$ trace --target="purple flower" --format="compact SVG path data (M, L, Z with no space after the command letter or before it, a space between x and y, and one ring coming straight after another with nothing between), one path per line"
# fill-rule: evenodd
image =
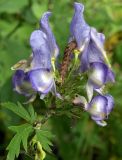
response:
M54 79L54 73L53 73L55 69L55 61L59 53L59 50L57 45L53 34L49 25L48 19L51 14L50 12L45 12L47 13L44 13L40 21L40 29L33 31L30 37L30 44L32 49L32 53L31 60L29 59L28 61L24 60L21 61L16 64L12 69L17 70L15 74L13 79L14 89L18 92L25 95L29 95L32 94L28 91L31 90L35 92L33 93L39 92L42 96L40 97L43 97L50 91L55 95L59 96L59 94L57 94ZM25 83L26 81L28 86L29 84L29 89L24 85Z
M110 70L107 66L106 64L98 62L93 62L95 63L90 63L89 79L89 83L91 83L93 85L94 89L98 89L103 86L106 82L110 81L114 82L114 76L112 71L110 71Z
M13 79L14 89L14 90L18 92L19 94L23 94L27 96L31 96L36 93L32 88L29 77L29 74L28 73L24 73L24 71L22 70L17 70L14 75L12 81Z
M43 68L50 69L52 68L51 59L51 58L56 59L59 53L59 50L57 45L53 34L49 25L48 19L51 14L50 12L45 12L47 13L44 13L40 21L40 26L42 27L38 30L33 31L30 37L30 44L33 52L33 56L32 65L33 69Z
M75 12L72 20L70 29L71 33L71 38L75 40L77 44L77 48L81 54L80 55L81 63L81 67L80 67L82 72L84 72L88 70L90 66L89 67L90 63L97 62L103 62L103 64L106 59L108 63L108 60L106 56L106 54L104 50L104 43L105 37L102 33L98 33L95 28L89 26L85 21L83 15L84 7L82 4L78 3L74 3Z
M108 124L105 121L108 117L112 110L114 106L114 100L112 96L108 94L104 95L98 95L92 98L93 99L89 102L87 102L86 98L82 96L78 95L76 95L72 102L73 102L74 105L77 105L84 108L84 110L88 112L91 116L91 119L95 121L98 125L102 126L106 126Z
M93 92L94 90L100 93L101 95L102 93L102 88L104 88L105 84L109 82L115 82L114 77L114 73L110 70L106 64L99 62L93 62L95 63L91 63L90 66L88 77L89 77L88 80L86 87L86 89L89 101L91 101L92 95L93 97Z
M76 40L77 46L80 51L81 51L85 43L86 44L87 44L89 40L90 27L87 25L83 17L84 6L82 4L78 3L74 3L75 12L71 22L70 30L72 39Z
M91 119L93 119L98 125L102 126L106 126L107 124L104 120L108 118L108 116L112 110L114 106L114 101L112 96L111 95L107 95L101 96L103 95L97 95L99 96L95 96L87 106L86 110L90 113L91 117Z

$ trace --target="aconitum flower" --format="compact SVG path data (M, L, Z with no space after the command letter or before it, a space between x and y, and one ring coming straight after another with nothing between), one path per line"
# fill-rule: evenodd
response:
M59 50L57 45L53 34L49 25L48 19L51 14L50 12L45 12L47 13L44 13L40 21L40 29L33 31L30 37L30 43L32 50L32 54L30 59L28 60L23 60L19 61L16 65L12 67L12 69L17 70L14 76L13 77L14 90L15 90L19 93L23 94L26 96L31 96L32 94L36 94L36 92L39 92L41 95L41 97L44 97L50 90L54 95L59 96L59 94L57 94L55 84L54 77L55 65L55 61L59 53ZM31 90L32 92L29 91Z
M106 126L108 124L104 121L108 118L108 116L112 110L114 106L114 101L112 96L110 95L97 95L99 96L95 96L87 106L86 110L88 111L86 112L89 112L91 116L91 119L95 121L98 125L102 126Z
M108 67L110 67L110 65L104 49L104 42L105 38L104 34L97 32L98 31L94 28L89 26L85 21L83 15L84 7L82 4L78 3L74 3L75 12L73 17L72 20L70 28L72 40L75 40L77 44L77 49L79 50L80 54L81 65L80 68L82 72L83 72L87 71L90 67L90 64L96 62L107 63Z
M89 78L89 82L93 84L91 85L93 85L95 89L97 89L101 87L107 82L112 80L113 82L114 80L114 78L106 64L99 62L93 62L95 63L90 63L90 67Z
M77 45L77 48L81 54L80 53L81 65L81 71L83 72L89 69L89 67L90 63L97 62L103 62L104 64L104 58L106 58L106 54L105 53L103 44L104 42L105 37L102 33L98 33L95 28L89 26L85 21L83 16L84 6L82 4L78 3L74 3L75 12L73 17L72 20L70 30L71 31L71 35L72 39L76 41Z
M74 103L72 104L79 106L79 107L83 107L85 111L89 113L91 117L91 119L95 121L98 125L102 126L106 126L107 124L105 120L109 118L108 117L112 110L114 106L114 100L112 96L108 94L104 95L100 95L100 94L98 95L94 97L93 96L90 102L87 102L86 98L82 96L78 95L76 95L72 102Z
M110 71L110 70L106 64L101 62L93 62L95 63L90 63L90 67L88 75L88 78L89 76L88 81L86 87L88 97L89 101L90 101L93 95L93 92L94 90L100 93L101 93L102 89L103 87L104 89L105 84L109 83L107 82L112 82L116 81L114 79L114 75L112 71Z

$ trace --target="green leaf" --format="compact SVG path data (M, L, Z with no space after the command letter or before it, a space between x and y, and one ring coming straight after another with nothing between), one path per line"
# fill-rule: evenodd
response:
M41 130L37 130L36 133L37 140L40 141L41 144L44 149L45 150L50 153L51 151L51 150L50 146L54 146L53 145L50 139L53 137L55 137L50 133L52 132Z
M7 13L12 13L10 14L15 13L19 13L21 10L22 9L26 6L28 5L28 0L23 0L19 1L15 0L8 0L10 1L6 0L1 0L0 3L0 13L6 12Z
M12 139L10 143L7 148L7 150L9 150L7 157L7 160L14 160L16 155L16 157L18 157L20 150L20 146L21 140L19 136L19 135L16 134Z
M13 126L9 127L9 129L15 132L16 132L16 134L12 139L10 143L7 148L8 151L7 160L14 160L15 156L18 157L20 150L21 141L22 143L24 148L27 153L27 141L30 134L31 133L33 132L33 127L29 124L22 124L24 125L17 126Z
M33 106L31 104L28 108L28 111L30 115L31 119L31 123L32 123L36 120L37 116L37 114L34 110Z
M50 131L44 130L40 130L42 136L45 136L50 139L54 138L54 136Z
M19 116L27 121L31 121L31 116L30 115L23 106L22 106L19 102L17 106L16 104L9 102L5 103L2 103L2 107L3 106L12 111Z

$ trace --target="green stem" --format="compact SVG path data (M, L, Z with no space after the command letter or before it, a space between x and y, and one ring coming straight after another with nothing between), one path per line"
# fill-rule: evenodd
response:
M70 71L66 80L66 84L68 82L72 74L76 67L77 62L76 58L75 60L71 70Z

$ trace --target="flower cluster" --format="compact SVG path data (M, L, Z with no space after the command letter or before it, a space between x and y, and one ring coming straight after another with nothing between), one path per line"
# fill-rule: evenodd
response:
M79 3L75 3L74 5L75 9L75 12L72 20L70 29L71 31L71 39L76 41L77 45L77 50L76 54L79 54L80 62L81 62L80 67L80 72L87 72L88 74L88 79L86 87L86 89L88 97L88 103L84 104L85 106L85 110L89 112L91 114L91 118L98 124L102 126L106 125L105 119L107 118L111 111L114 105L114 101L112 96L110 95L104 95L103 88L104 88L106 83L110 82L114 82L114 73L112 72L110 64L105 52L104 47L104 43L105 37L102 33L98 33L96 29L92 27L89 26L85 21L83 15L84 7L83 5ZM94 97L93 95L95 90L95 93L96 91L98 95Z
M36 96L37 91L41 96L41 98L45 98L43 97L50 91L55 95L59 97L60 96L56 91L55 83L54 79L54 75L53 73L55 69L55 61L59 53L59 50L57 45L53 34L49 25L48 19L51 14L50 12L45 12L47 13L44 13L40 21L40 29L36 30L31 34L30 39L30 45L32 49L32 54L28 60L22 60L20 61L11 68L16 71L13 77L14 90L21 94L31 97L30 100L31 102Z
M86 85L86 90L88 98L88 101L83 97L80 96L80 102L84 104L85 110L90 113L92 119L99 125L104 126L107 124L104 120L108 117L114 105L114 101L112 95L104 94L103 90L108 82L114 82L114 73L112 72L110 64L105 52L104 47L105 36L101 33L98 33L96 29L88 25L85 21L83 16L84 6L79 3L74 3L75 12L71 23L70 30L71 34L69 42L75 42L77 46L74 51L75 57L75 64L79 56L80 61L79 68L80 73L87 72L88 78ZM21 94L23 94L30 97L30 101L34 101L37 93L39 93L42 99L47 94L50 92L55 96L62 99L59 93L56 92L55 75L55 62L59 54L59 49L56 43L56 41L49 25L48 19L51 14L50 12L45 12L40 21L40 29L36 30L31 34L30 39L30 45L32 49L32 53L29 59L20 61L11 68L16 71L13 77L14 90ZM96 92L97 96L94 96L94 92Z

